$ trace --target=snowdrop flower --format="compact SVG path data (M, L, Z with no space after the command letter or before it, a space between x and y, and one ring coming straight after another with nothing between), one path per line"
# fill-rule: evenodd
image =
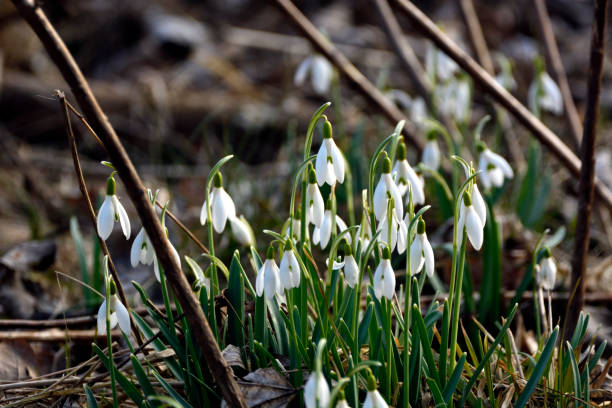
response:
M501 156L491 151L481 140L477 145L476 149L480 154L479 162L480 178L483 185L487 190L493 187L500 187L504 184L504 179L512 179L514 175L513 171L508 162Z
M541 71L531 84L528 93L528 100L530 109L534 112L539 112L541 110L547 111L556 115L561 115L563 111L563 99L559 87L546 71Z
M323 127L323 132L324 138L320 148L317 154L315 165L316 171L316 175L319 186L322 186L325 182L332 186L338 181L341 185L344 180L345 164L343 155L335 143L332 137L332 129L331 124L326 118Z
M106 278L110 280L111 291L110 302L110 328L111 330L119 324L120 329L128 336L131 332L131 326L129 313L127 309L120 300L117 295L117 290L115 282L109 277ZM98 311L97 322L98 333L105 336L107 327L106 324L107 302L105 298Z
M429 277L433 277L435 267L433 250L425 232L425 223L423 219L419 218L417 229L417 234L410 248L410 261L411 273L415 274L419 274L424 265L426 272Z
M299 286L300 282L300 271L299 264L295 255L291 249L290 239L289 241L288 239L284 247L284 252L281 259L279 273L280 277L281 290L289 290Z
M330 392L329 387L325 378L320 370L316 370L311 373L307 382L304 388L304 401L307 408L327 408L330 403Z
M432 75L436 75L440 80L445 81L449 79L459 68L455 62L443 52L434 46L432 43L428 43L426 54L426 71Z
M539 286L546 290L552 290L554 287L556 278L557 268L555 263L551 256L551 252L549 248L545 248L543 251L543 256L540 262L539 268L537 268L537 281Z
M279 276L279 269L274 260L274 248L269 245L266 256L266 260L258 272L256 280L256 292L258 297L261 297L265 292L266 299L270 300L274 298L275 294L282 295L282 289Z
M371 371L368 368L367 389L367 394L362 406L364 408L388 408L388 405L384 399L376 389L376 380Z
M517 89L517 84L512 74L512 64L510 60L503 55L497 55L497 60L501 68L501 73L496 76L495 78L498 83L508 91L513 91Z
M348 286L352 288L358 283L359 277L359 268L357 263L352 253L351 246L347 243L345 243L344 251L345 255L344 260L344 274L345 280Z
M457 228L457 233L458 245L461 245L464 227L467 233L467 236L474 249L478 250L482 247L484 235L483 228L484 230L484 224L481 217L477 212L472 202L471 194L468 191L463 194L463 205L461 208Z
M410 107L409 114L411 121L421 128L427 118L427 108L424 100L420 97L414 98Z
M401 109L406 110L410 109L413 102L412 98L404 91L399 89L391 89L387 91L386 90L385 94L389 99Z
M97 230L100 237L105 240L109 237L113 229L115 222L119 221L123 233L128 240L130 236L130 223L126 211L116 196L116 183L112 175L107 179L106 196L99 210L97 220Z
M338 396L338 401L336 404L336 408L351 408L346 400L345 394L343 390L340 390Z
M374 276L374 286L375 296L379 299L383 296L390 300L391 300L395 291L395 275L390 261L391 253L389 248L385 247L382 252L382 258L376 269Z
M213 189L209 196L211 209L212 223L214 228L217 233L221 233L224 230L227 220L236 217L235 205L232 199L223 187L223 181L221 173L217 172L214 176L213 183L214 184ZM200 218L201 225L205 225L207 221L208 216L207 201L205 201L202 207Z
M434 170L438 170L440 166L440 157L441 155L436 136L434 132L427 133L427 141L423 150L422 155L422 162L428 167Z
M311 223L320 228L322 223L325 210L325 207L323 199L317 184L316 174L314 168L310 164L308 175L308 185L306 191L306 222Z
M159 282L161 282L160 271L160 267L157 256L155 254L153 257L154 271L156 278ZM181 264L180 257L177 251L170 241L168 240L171 250L171 254L172 256L180 267ZM167 237L168 235L168 230L164 227L166 234Z
M452 116L457 122L465 122L469 119L470 109L471 91L469 82L465 79L454 79L445 84L439 85L436 89L435 96L440 112Z
M139 232L133 242L131 248L130 259L132 267L136 267L140 262L144 265L150 265L154 262L155 253L154 249L148 235L142 226Z
M402 141L398 144L397 156L397 160L393 170L394 178L400 193L403 197L410 189L412 192L412 197L414 204L419 205L424 204L425 200L423 186L419 178L406 159L406 144Z
M330 86L333 73L333 69L331 64L327 59L320 55L314 55L306 58L298 67L294 75L294 84L301 87L310 71L311 77L311 83L314 90L317 94L322 95L328 93Z
M333 216L331 208L331 196L326 203L325 210L322 223L320 228L316 226L314 227L312 240L313 244L317 245L319 244L322 249L326 248L331 238L332 232L332 224ZM346 223L336 214L335 221L335 232L340 233L347 229ZM350 243L350 237L347 238Z
M255 241L253 233L244 216L237 217L228 217L230 224L231 229L233 234L235 238L241 245L248 246L253 246Z
M373 200L374 202L374 212L377 220L380 220L387 214L388 200L393 198L393 206L395 215L399 219L403 219L403 210L401 194L391 175L391 162L386 153L382 163L382 173L379 182L375 188Z
M392 251L394 250L397 243L398 233L398 224L396 216L392 216L391 222L390 223L386 213L383 218L379 222L377 229L380 233L378 236L378 242L384 247L388 247Z
M371 240L371 227L368 221L368 214L364 211L362 215L362 219L360 224L357 230L357 235L361 244L361 253L363 254L366 250Z

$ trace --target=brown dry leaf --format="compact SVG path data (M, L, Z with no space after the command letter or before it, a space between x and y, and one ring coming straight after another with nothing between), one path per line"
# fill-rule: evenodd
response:
M513 384L511 384L507 389L504 394L504 395L500 408L507 408L511 407L511 403L514 392L515 389Z
M241 380L238 383L245 397L249 407L266 408L282 408L287 406L287 405L295 395L296 391L286 377L279 373L273 368L263 368L250 373ZM222 405L226 407L225 400Z
M240 349L237 346L229 344L222 352L222 355L230 367L239 367L246 370L246 369L242 361Z
M38 375L34 352L26 340L18 340L16 341L7 341L0 343L0 361L3 361L0 365L0 380L7 381L23 380Z

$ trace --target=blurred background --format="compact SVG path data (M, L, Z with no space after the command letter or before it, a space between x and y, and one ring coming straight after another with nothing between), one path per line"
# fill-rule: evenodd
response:
M287 218L292 179L303 154L304 135L311 115L323 102L332 101L328 116L334 127L334 137L352 165L357 222L361 213L361 189L366 186L367 162L375 147L395 127L335 71L328 89L318 93L309 80L298 86L293 77L299 64L314 53L308 41L274 3L248 0L172 1L63 0L43 3L43 7L78 62L147 187L161 190L159 198L206 244L206 230L198 224L209 166L228 153L237 157L224 167L224 186L236 202L237 212L248 219L263 250L270 239L260 232L265 228L279 231ZM60 107L52 92L56 89L66 90L69 100L79 108L36 36L8 1L0 2L0 230L0 315L15 318L51 317L66 313L81 313L88 308L81 287L54 270L82 279L83 266L75 243L81 235L86 271L93 272L99 252L75 176ZM559 263L561 287L567 287L575 214L577 181L541 147L533 147L529 133L510 118L510 134L490 125L483 137L491 147L509 157L517 174L498 202L497 217L502 223L502 285L509 299L519 282L539 234L547 227L564 237L554 254ZM417 93L387 39L378 12L371 1L295 1L296 6L382 91L402 90L412 97ZM545 56L538 23L531 0L505 1L473 0L497 73L502 72L501 55L510 61L516 86L512 93L526 105L528 89L536 73L536 60ZM581 115L585 96L592 13L591 1L554 0L546 1L573 97ZM609 214L598 207L594 214L587 286L602 313L608 312L612 293L612 224ZM108 157L79 121L74 120L80 158L91 195L101 200L109 170L99 163ZM612 65L605 61L598 142L597 174L612 188L611 124L612 106ZM415 1L447 34L473 55L464 17L458 1ZM117 231L107 240L127 289L132 279L155 287L152 267L130 268L129 245ZM439 249L450 239L444 203L434 199L428 227ZM476 87L473 92L472 112L462 131L468 133L485 114L491 113L491 101ZM397 12L402 29L423 66L429 43ZM197 258L199 251L173 223L169 221L170 237L180 253ZM568 144L571 139L565 113L558 116L544 113L541 119ZM215 235L221 257L228 259L238 245L229 234ZM140 228L137 215L118 180L118 194L132 220L132 237ZM450 257L438 249L437 268L441 281L448 282ZM482 265L472 265L476 290ZM341 197L340 214L347 220L346 197ZM418 163L416 152L409 147L409 162ZM432 181L428 198L440 193ZM316 132L313 153L322 137Z

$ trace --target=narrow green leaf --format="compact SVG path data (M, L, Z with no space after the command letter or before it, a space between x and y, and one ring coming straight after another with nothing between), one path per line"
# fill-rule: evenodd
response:
M444 401L448 404L451 400L454 392L461 377L461 374L463 370L464 365L466 361L466 354L464 353L459 360L449 379L449 380L444 389L443 394Z
M98 405L94 395L91 389L85 384L83 386L86 395L87 403L89 408L98 408Z

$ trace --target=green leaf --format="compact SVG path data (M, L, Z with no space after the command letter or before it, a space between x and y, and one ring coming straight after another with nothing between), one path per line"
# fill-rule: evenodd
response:
M243 277L244 272L239 260L238 251L235 251L230 265L228 285L226 295L229 303L228 312L228 342L241 348L245 345L245 338L244 334L245 322L245 301L244 297L245 289Z
M98 408L98 405L94 395L91 389L85 384L83 386L86 395L87 403L89 408Z
M417 305L413 305L412 314L413 324L413 328L416 333L415 334L419 336L422 346L422 348L429 372L429 376L435 380L436 384L440 384L439 376L438 373L433 355L431 344L431 340L427 334L427 330L423 318Z
M461 377L461 374L463 370L464 365L466 361L466 353L464 353L459 360L449 379L449 380L444 389L443 394L444 401L448 404L451 400L453 394Z
M145 396L157 394L154 389L145 372L143 367L136 356L132 355L131 354L130 358L134 371L142 390Z
M579 399L583 398L582 397L580 376L580 372L578 366L574 352L574 350L571 345L569 341L566 341L566 346L568 350L572 369L573 378L574 392L574 396Z
M551 334L539 358L535 368L522 392L519 396L514 407L517 408L523 408L527 403L531 395L536 388L539 381L543 375L545 370L548 365L549 360L554 350L558 335L559 328L557 326ZM505 333L505 330L501 331Z
M427 383L432 396L435 402L435 407L445 407L447 406L445 402L441 392L436 381L432 378L427 378Z
M94 342L93 346L94 350L107 370L114 370L116 377L117 381L122 389L135 404L140 407L143 408L145 407L144 400L142 395L131 381L126 378L122 373L115 368L114 363L110 365L108 357Z
M182 408L192 408L192 405L190 404L161 376L153 366L149 364L151 370L153 375L156 379L175 401L179 403Z
M91 285L91 281L87 264L85 251L83 243L83 239L76 216L71 216L70 221L70 230L75 246L79 268L81 272L81 278L83 282L88 285ZM87 307L93 307L97 302L92 292L86 286L82 285L83 293Z

